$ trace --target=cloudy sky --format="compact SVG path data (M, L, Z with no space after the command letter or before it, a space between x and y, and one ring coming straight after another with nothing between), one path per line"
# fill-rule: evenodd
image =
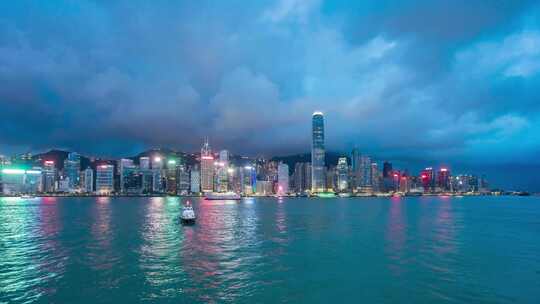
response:
M129 155L150 147L169 147L190 151L198 150L204 137L209 136L213 147L250 155L280 155L309 151L311 113L316 110L325 111L328 150L347 151L354 146L378 158L414 166L446 164L460 170L482 168L489 174L520 168L528 174L526 186L538 185L530 171L540 165L540 2L521 0L388 1L382 0L349 1L299 0L263 1L141 1L21 1L0 1L0 154L61 148L72 149L88 154L107 156Z

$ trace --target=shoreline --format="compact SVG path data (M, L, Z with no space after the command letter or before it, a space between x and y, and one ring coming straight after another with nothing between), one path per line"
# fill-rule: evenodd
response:
M418 197L455 197L459 198L464 197L489 196L493 196L497 197L502 196L518 196L523 197L536 196L540 196L540 193L503 193L499 194L485 193L463 194L433 194L411 195L376 194L372 195L359 195L341 196L337 195L330 197L308 196L288 196L266 195L241 196L242 199L247 198L274 198L278 199L287 198L298 198L321 199L337 198L342 199L367 198L395 198ZM97 195L93 194L85 195L63 194L30 194L30 197L24 197L20 195L0 195L0 198L42 198L55 197L78 198L98 198L102 197L109 198L124 198L128 197L139 198L167 197L188 198L206 198L201 195L179 195L163 194L141 195Z

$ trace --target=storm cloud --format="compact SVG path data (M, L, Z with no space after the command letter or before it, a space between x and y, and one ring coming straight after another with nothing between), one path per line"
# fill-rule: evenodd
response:
M535 1L360 1L287 0L271 1L131 1L2 1L0 7L0 152L38 151L53 147L72 149L91 154L117 156L137 152L148 147L171 147L189 151L197 150L207 135L215 147L253 155L286 154L309 151L310 114L316 110L325 111L329 150L347 151L353 146L382 159L472 163L490 165L500 163L539 164L537 156L540 149L540 5Z

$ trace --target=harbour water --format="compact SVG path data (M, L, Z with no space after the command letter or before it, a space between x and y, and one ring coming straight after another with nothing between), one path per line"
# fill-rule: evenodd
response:
M0 198L0 303L341 303L540 303L540 197L408 197L404 198L351 198L319 199L295 198L278 200L273 198L247 199L240 201L208 201L191 199L198 218L196 225L183 227L179 220L182 198Z

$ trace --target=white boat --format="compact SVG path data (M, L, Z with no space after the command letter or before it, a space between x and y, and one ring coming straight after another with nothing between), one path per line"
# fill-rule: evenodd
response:
M238 194L234 192L226 192L222 193L212 192L213 193L208 193L205 195L205 199L210 200L240 200L241 198L242 197Z
M183 224L191 224L195 223L196 219L196 216L194 211L189 201L183 206L180 218Z
M343 198L347 198L351 196L351 194L349 193L339 193L338 196Z
M31 199L35 198L35 196L27 194L24 194L20 196L20 198L25 199Z

